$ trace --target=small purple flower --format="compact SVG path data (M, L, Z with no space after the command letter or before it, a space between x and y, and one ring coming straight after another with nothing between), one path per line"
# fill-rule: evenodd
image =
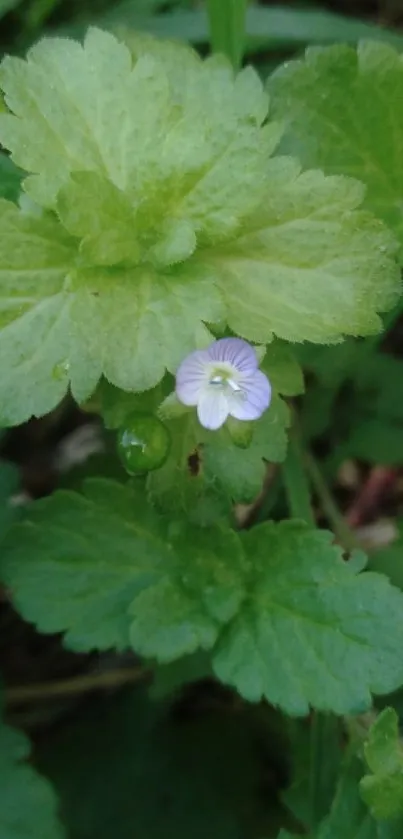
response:
M194 351L179 366L176 376L176 394L180 402L188 406L197 406L197 415L202 426L213 431L221 427L229 415L239 420L257 420L269 406L271 397L271 386L265 374L258 369L258 360L254 348L241 338L224 338L213 342L207 349Z

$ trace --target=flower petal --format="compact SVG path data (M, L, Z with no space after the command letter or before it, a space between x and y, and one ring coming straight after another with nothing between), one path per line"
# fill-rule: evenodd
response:
M205 428L211 430L216 430L222 426L227 418L229 413L229 403L226 395L220 390L213 390L210 388L202 392L198 403L197 412L200 423Z
M188 406L192 406L197 405L201 391L208 380L210 360L206 350L196 350L188 356L184 360L180 365L176 373L176 394L180 402Z
M242 378L239 383L244 393L244 398L240 398L239 394L234 394L231 400L229 414L239 420L255 420L259 418L269 406L271 398L271 386L265 374L261 370L256 370L252 376Z
M256 353L253 347L241 338L224 338L216 341L208 347L207 351L211 360L219 362L228 362L241 373L246 376L250 375L258 368L258 361Z

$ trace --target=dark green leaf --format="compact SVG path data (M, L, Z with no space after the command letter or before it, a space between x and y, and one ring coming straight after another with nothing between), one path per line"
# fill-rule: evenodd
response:
M0 719L0 839L64 839L65 833L57 815L57 801L51 785L26 762L30 751L29 742L23 733L8 727Z
M12 494L17 490L19 479L18 470L13 464L0 460L0 540L4 537L9 527L16 517L19 509L12 505L11 500Z
M20 186L24 173L13 163L9 157L2 152L0 152L0 197L16 202L20 193ZM1 8L0 10L0 17L1 15Z
M260 525L243 534L246 556L250 563L248 595L234 619L222 632L213 656L213 666L220 679L234 686L249 701L258 701L263 697L293 715L306 715L311 707L340 714L355 713L370 707L371 693L388 693L403 683L403 665L401 651L403 643L403 596L381 575L367 573L359 574L342 560L341 549L332 544L332 534L311 529L295 520Z
M159 517L148 503L142 485L130 487L106 480L96 479L85 482L83 495L63 490L31 506L28 520L12 528L7 537L0 564L2 578L10 588L16 605L26 619L35 622L42 632L66 631L66 642L76 650L132 647L144 655L165 662L193 652L199 648L207 649L215 643L221 625L233 617L243 596L242 553L238 536L228 529L217 527L201 529L182 521L167 521Z

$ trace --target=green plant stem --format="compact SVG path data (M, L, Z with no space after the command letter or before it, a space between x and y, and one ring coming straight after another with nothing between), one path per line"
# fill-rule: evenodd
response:
M211 45L214 52L219 52L224 54L229 58L235 69L239 68L241 64L244 50L245 36L245 24L247 0L207 0L207 6L209 21Z
M309 525L316 526L311 504L309 484L304 466L304 455L301 443L294 429L290 435L287 456L282 468L285 487L291 516L297 518L304 520Z
M95 690L115 688L145 680L150 675L150 671L140 667L118 669L99 673L85 675L59 681L12 687L5 690L6 703L11 706L51 699L77 695Z
M340 511L314 457L309 453L305 453L305 462L307 471L313 487L320 501L324 513L329 521L338 541L348 552L358 548L359 544L355 536Z
M333 799L339 767L341 751L339 742L341 725L339 720L335 715L313 712L311 717L310 740L310 773L309 786L310 822L309 827L313 834L316 834L316 830L322 820L328 813Z
M340 720L335 716L314 711L311 716L310 735L309 802L310 821L309 829L315 832L322 819L328 813L334 793L340 758ZM311 504L310 488L307 472L327 514L333 523L337 522L339 534L341 516L313 458L305 452L295 424L291 433L287 457L283 467L283 476L291 515L304 520L311 526L316 526ZM345 545L346 529L351 534L345 522L342 531Z

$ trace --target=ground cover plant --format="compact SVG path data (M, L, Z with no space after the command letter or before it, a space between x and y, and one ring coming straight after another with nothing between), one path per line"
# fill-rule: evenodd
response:
M0 81L0 666L0 839L146 839L219 836L224 839L400 839L403 835L403 751L400 735L403 688L403 554L402 543L403 389L401 268L403 249L403 70L399 7L383 6L382 27L371 8L346 17L343 8L250 5L240 0L193 2L2 2Z

